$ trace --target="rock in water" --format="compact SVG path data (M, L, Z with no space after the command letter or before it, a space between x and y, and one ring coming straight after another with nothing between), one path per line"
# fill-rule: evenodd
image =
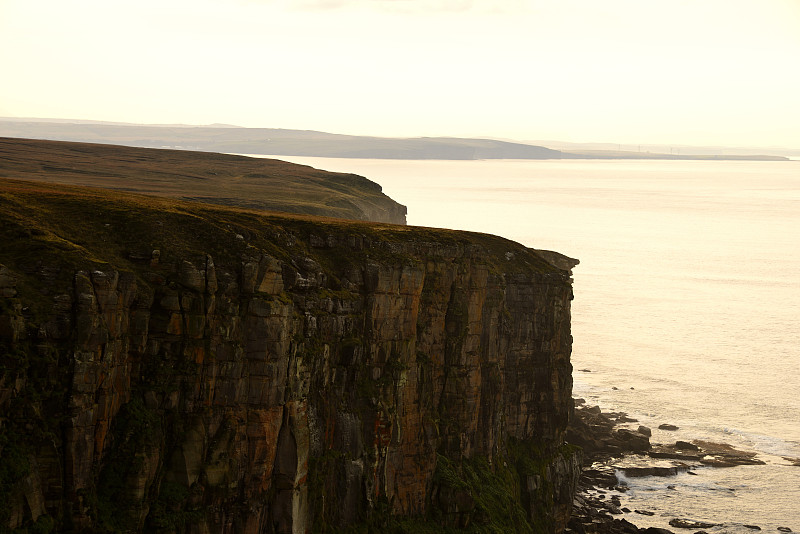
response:
M716 526L716 524L707 522L697 521L676 518L669 521L669 525L678 528L691 529L695 529L710 528Z
M687 467L671 466L667 467L651 466L646 467L623 467L619 469L628 477L638 477L655 476L664 477L675 476L680 472L685 471Z
M636 452L645 452L650 449L651 445L648 436L645 435L638 432L626 429L620 429L614 432L614 436L625 444L627 449Z

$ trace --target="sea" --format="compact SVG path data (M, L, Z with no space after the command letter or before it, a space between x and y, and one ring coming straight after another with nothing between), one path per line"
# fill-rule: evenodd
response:
M776 533L780 526L800 533L800 467L791 464L800 457L800 161L528 160L432 161L347 159L273 156L326 170L358 173L380 184L387 195L408 207L408 224L497 234L533 248L554 250L581 261L573 270L575 296L572 306L574 396L608 411L621 411L653 430L652 443L702 439L756 452L765 465L724 468L699 467L675 477L619 478L631 488L618 496L631 513L621 516L640 527L668 527L673 517L718 524L705 532L755 532L746 524ZM677 425L678 431L658 431L659 424ZM652 517L636 514L633 510L653 511Z

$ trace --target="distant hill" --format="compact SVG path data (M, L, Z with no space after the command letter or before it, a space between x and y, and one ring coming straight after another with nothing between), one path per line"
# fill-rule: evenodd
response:
M41 120L16 120L0 119L0 136L96 143L107 143L150 148L171 148L225 153L387 159L440 159L461 160L484 159L557 159L562 157L562 152L538 146L487 139L470 139L437 137L404 139L343 135L312 131L262 128L240 128L222 125L188 127L169 125L164 126L90 122L45 122Z
M319 157L430 160L538 159L666 159L685 160L710 159L783 160L788 158L776 155L751 155L740 151L734 154L691 153L687 150L667 154L650 151L612 150L606 146L576 145L557 150L534 144L492 139L478 139L446 137L394 138L346 135L304 130L235 127L231 125L217 124L206 126L164 125L140 125L110 122L45 119L20 119L0 118L0 136L23 138L111 144L151 148L166 148L236 154L248 154Z
M24 139L0 138L0 178L96 187L244 208L401 224L405 224L406 208L382 193L381 186L361 176L343 173L334 173L277 160L202 152L151 149L112 145Z

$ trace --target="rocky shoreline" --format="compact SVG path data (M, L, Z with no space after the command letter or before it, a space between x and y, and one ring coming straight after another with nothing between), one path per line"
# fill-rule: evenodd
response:
M620 412L602 412L598 406L586 406L584 399L575 399L575 412L567 432L567 441L584 449L584 468L579 481L571 518L566 532L578 534L668 534L674 532L668 529L653 527L641 528L633 523L636 519L654 516L654 512L648 510L630 509L624 506L619 496L629 490L624 479L649 476L669 477L684 473L695 474L692 470L701 467L731 467L741 465L761 465L765 463L756 457L756 453L738 450L726 444L697 440L661 444L651 443L651 429L641 425L635 430L620 425L632 426L639 422ZM682 531L690 530L697 534L704 534L702 530L724 525L676 517L669 520L669 526ZM757 525L737 525L738 530L761 531ZM674 425L662 424L658 429L670 431L679 429ZM792 533L790 527L778 527L779 532Z

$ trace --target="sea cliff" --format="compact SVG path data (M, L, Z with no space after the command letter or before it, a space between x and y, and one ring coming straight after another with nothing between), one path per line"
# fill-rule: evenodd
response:
M571 408L570 273L519 244L489 235L328 219L281 216L116 193L9 182L2 188L0 285L0 528L45 531L137 532L290 532L471 531L560 532L567 523L579 470L580 452L563 442Z

